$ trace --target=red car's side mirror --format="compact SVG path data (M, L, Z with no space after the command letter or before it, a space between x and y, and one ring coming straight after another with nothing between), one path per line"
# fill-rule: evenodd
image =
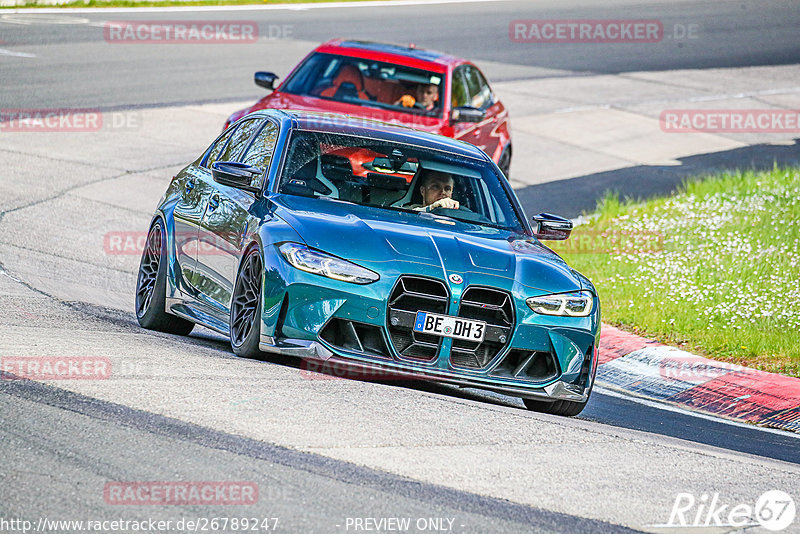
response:
M274 90L274 82L279 78L275 73L259 71L254 73L254 81L257 86L263 87L267 89Z

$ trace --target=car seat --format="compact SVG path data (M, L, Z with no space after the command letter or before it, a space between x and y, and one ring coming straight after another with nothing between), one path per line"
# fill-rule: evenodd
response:
M367 100L369 98L367 94L364 90L364 84L363 77L359 69L355 66L351 64L344 64L340 68L331 86L320 92L320 96L340 100L348 98L355 98Z

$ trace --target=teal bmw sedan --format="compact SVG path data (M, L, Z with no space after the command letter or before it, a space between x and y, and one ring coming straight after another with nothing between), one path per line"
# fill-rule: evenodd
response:
M135 309L141 327L186 336L197 323L229 336L233 352L242 357L259 358L271 353L482 389L522 398L528 409L569 416L578 414L588 402L596 373L601 309L595 287L541 241L569 238L572 222L554 215L540 214L528 220L507 180L494 161L475 146L442 136L350 116L281 110L259 110L238 120L172 179L151 220L137 278Z

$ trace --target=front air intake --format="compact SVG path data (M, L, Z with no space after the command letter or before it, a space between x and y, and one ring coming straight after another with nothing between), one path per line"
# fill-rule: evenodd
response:
M335 348L346 351L354 352L381 358L389 358L390 354L380 327L363 323L337 318L332 318L325 326L320 333L320 338Z
M482 342L453 339L450 359L453 366L472 368L484 368L507 346L511 339L514 325L514 305L511 296L505 292L489 288L475 287L469 287L464 293L461 300L458 317L482 321L487 324L486 333Z
M442 281L432 279L408 276L403 276L398 281L390 294L387 313L388 329L392 345L400 356L404 358L426 361L431 361L435 359L441 345L442 337L414 332L413 328L417 311L423 311L446 315L449 297L448 289Z
M554 355L550 352L528 351L512 349L503 358L490 374L498 377L528 380L536 382L546 382L555 378L559 375L559 367Z

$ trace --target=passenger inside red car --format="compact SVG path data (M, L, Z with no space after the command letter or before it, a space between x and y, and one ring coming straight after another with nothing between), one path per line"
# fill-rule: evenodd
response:
M438 105L439 93L439 87L433 84L419 84L416 88L416 99L413 95L406 94L396 101L394 105L401 105L404 107L414 107L428 111L435 109Z

